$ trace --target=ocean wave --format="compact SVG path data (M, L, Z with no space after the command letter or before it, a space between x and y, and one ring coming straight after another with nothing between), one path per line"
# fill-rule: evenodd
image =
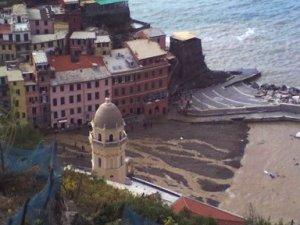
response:
M254 35L255 33L255 28L248 28L246 32L245 33L241 35L236 37L240 42L241 40L241 42Z

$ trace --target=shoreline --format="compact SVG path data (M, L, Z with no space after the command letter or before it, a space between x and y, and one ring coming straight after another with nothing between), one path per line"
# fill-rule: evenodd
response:
M286 222L293 220L297 224L300 220L300 214L299 216L300 206L299 202L300 195L297 191L300 184L299 175L300 165L300 154L299 147L300 141L291 136L300 130L300 123L288 122L271 122L266 123L249 123L250 129L248 138L249 142L245 149L244 155L241 161L242 166L235 174L230 188L225 191L226 196L219 207L245 216L249 210L250 203L258 214L266 218L270 217L272 222L277 222L282 219ZM267 171L275 175L273 179L263 171Z

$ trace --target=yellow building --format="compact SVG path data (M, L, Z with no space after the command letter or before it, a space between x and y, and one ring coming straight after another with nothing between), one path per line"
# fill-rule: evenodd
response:
M27 121L27 115L26 98L26 94L25 83L22 74L20 70L11 69L6 71L9 88L10 97L11 101L11 109L15 111L15 115L17 119L18 119L20 123L26 123Z
M0 49L0 61L6 61L15 60L16 58L16 46L14 44L10 43L2 43Z

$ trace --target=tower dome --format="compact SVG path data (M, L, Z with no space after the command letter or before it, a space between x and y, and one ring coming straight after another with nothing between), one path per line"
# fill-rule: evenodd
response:
M97 127L101 129L114 129L116 128L124 125L124 123L121 112L115 104L111 102L109 98L106 98L104 103L100 105L100 106L96 112L95 115L93 122L95 127Z

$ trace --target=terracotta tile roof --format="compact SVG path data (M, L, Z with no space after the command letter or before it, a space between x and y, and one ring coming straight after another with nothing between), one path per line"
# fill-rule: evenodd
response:
M71 58L70 55L64 55L62 56L53 56L49 57L49 64L54 68L56 72L65 71L75 70L80 69L88 68L92 68L92 65L95 63L101 66L104 66L103 59L100 57L88 55L83 55L79 56L79 61L75 63L71 62Z
M220 224L241 224L241 225L245 224L245 219L239 216L220 209L206 204L190 198L184 197L182 197L176 201L171 207L174 213L178 213L185 209L194 214L200 216L206 217L210 217L216 219L219 223ZM223 223L225 222L233 222L231 223Z
M11 29L9 24L1 24L0 27L0 34L7 34L11 33Z

